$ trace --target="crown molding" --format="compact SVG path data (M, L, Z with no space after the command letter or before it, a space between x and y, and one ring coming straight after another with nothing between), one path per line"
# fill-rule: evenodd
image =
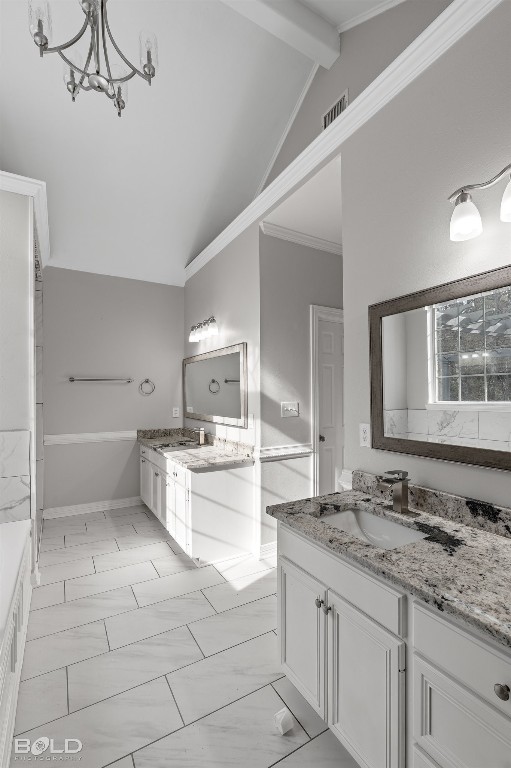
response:
M314 64L311 70L293 110L282 135L275 149L265 172L256 192L255 199L262 192L269 176L294 122L319 68L319 64Z
M185 273L187 281L252 224L262 220L287 197L339 154L343 143L436 61L459 40L504 0L454 0L451 4L386 68L328 128L324 131L186 267Z
M359 14L348 21L337 26L337 32L340 34L371 19L380 14L404 2L404 0L384 0L384 1L372 9Z
M0 171L0 190L28 196L33 198L33 206L36 232L42 266L46 266L50 258L50 245L48 215L46 182L32 179L3 171Z
M261 222L260 227L263 234L273 237L327 252L342 255L342 245L334 242L293 230L268 222Z
M118 431L116 432L84 433L72 434L54 434L44 435L44 446L91 443L124 441L137 439L137 431Z

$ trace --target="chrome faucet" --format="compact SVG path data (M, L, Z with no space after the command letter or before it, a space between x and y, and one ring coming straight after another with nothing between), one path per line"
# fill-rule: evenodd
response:
M193 430L194 434L198 434L198 441L200 446L204 445L205 443L205 429L203 428L199 428L201 429L197 429Z
M392 489L393 511L403 514L410 514L408 507L408 472L400 470L385 471L385 476L378 484L377 489L384 491Z

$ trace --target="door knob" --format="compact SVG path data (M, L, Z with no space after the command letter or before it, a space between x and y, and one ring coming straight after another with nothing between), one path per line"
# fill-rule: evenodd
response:
M319 437L319 441L321 442L325 442L326 439L325 436L320 434Z
M498 698L504 701L508 701L510 699L510 695L511 691L509 686L505 684L500 684L498 683L494 685L494 691Z

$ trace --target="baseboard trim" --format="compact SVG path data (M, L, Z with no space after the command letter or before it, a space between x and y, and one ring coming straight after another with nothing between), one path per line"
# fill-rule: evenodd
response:
M44 435L44 446L106 442L113 442L131 440L135 441L137 438L137 431L117 431L115 432L83 433L71 434L52 434Z
M142 500L139 496L120 499L115 499L104 501L100 501L68 506L56 507L44 509L43 514L43 519L52 519L77 515L91 512L102 511L127 507L138 506L143 504Z
M259 557L261 560L277 554L277 540L260 546Z

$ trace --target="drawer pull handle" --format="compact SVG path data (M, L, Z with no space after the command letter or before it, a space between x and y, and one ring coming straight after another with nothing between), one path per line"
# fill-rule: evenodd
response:
M318 609L324 604L324 601L318 597L318 598L315 599L315 604Z
M498 683L494 685L494 691L498 698L504 701L508 701L510 699L510 695L511 691L509 685L503 684Z
M323 612L326 614L332 610L332 608L331 606L323 605L322 608Z

